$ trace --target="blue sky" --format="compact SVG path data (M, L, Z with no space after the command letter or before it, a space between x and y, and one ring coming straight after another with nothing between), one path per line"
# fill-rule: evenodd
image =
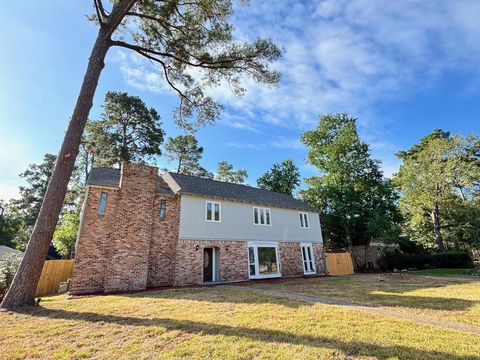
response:
M284 75L278 88L267 88L245 79L246 94L241 98L233 96L226 85L211 89L210 93L226 107L218 123L201 129L196 136L205 149L202 165L213 172L219 160L228 160L237 168L247 168L250 185L275 162L291 157L297 163L304 178L315 174L315 169L305 164L306 149L297 141L301 133L316 126L320 113L347 112L358 118L361 137L371 144L373 156L383 161L384 174L391 175L400 164L393 154L400 149L406 149L437 127L463 134L480 132L480 2L476 0L408 0L395 2L378 0L299 1L287 0L268 1L252 0L249 7L236 7L233 19L236 39L250 40L258 36L271 38L286 50L283 58L272 66ZM89 1L32 0L5 2L0 13L0 41L2 48L0 59L0 200L16 197L22 180L17 177L28 164L39 162L46 152L57 153L82 80L88 56L96 34L96 27L84 16L92 11ZM100 82L90 118L99 117L105 91L124 91L140 96L147 104L160 112L168 137L181 133L172 122L171 111L178 99L167 89L154 68L126 51L111 49ZM158 167L171 166L163 159L158 159Z

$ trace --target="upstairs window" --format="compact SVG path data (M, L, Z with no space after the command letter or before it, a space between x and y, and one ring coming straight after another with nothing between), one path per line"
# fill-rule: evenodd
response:
M101 192L99 204L98 211L98 215L103 216L104 216L106 212L106 208L107 194L106 192Z
M271 217L270 210L271 209L267 208L254 207L253 210L253 216L254 224L259 225L267 225L267 226L271 225Z
M300 221L300 227L303 228L309 228L309 226L308 213L301 213L303 212L299 213Z
M164 220L166 216L166 200L160 200L160 209L159 216L161 220Z
M221 220L221 204L218 202L207 201L206 204L206 221L211 222L220 222Z

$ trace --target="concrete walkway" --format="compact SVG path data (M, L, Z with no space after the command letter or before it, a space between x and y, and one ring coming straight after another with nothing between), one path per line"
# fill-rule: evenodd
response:
M265 290L247 286L235 285L227 285L228 288L233 289L252 292L257 294L266 295L283 298L290 300L338 306L355 310L363 311L376 316L390 317L392 318L406 320L419 324L428 325L450 330L454 330L475 335L480 336L480 327L465 324L433 317L415 314L410 314L395 310L390 308L370 306L326 297L321 297L297 294L274 290Z

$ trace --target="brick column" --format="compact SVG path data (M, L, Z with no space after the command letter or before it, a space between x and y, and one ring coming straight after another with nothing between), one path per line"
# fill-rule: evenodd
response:
M110 238L109 251L109 262L104 281L105 291L122 290L132 290L145 289L147 284L149 252L152 233L152 218L154 209L156 180L158 172L158 168L140 164L123 163L121 169L121 177L115 217L115 235Z

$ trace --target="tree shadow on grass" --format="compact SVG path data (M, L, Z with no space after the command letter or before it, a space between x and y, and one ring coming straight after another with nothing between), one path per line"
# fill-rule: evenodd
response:
M442 311L465 311L479 303L477 301L453 298L434 297L418 296L402 295L394 293L381 292L383 293L373 293L369 294L369 300L370 298L375 306L400 307L405 307L415 309L444 310Z
M184 320L180 320L156 318L141 318L113 315L106 315L89 312L78 312L41 308L25 308L18 311L32 316L58 320L75 320L93 323L109 323L124 326L161 327L170 331L175 330L194 335L207 335L214 336L219 335L235 338L243 338L273 344L289 344L330 349L342 352L347 356L365 356L385 358L418 359L449 359L456 360L465 359L480 360L480 356L461 356L439 351L420 350L405 346L384 346L358 341L351 341L347 342L320 336L298 335L278 330L260 329L237 326L222 325Z
M127 297L161 299L198 301L212 303L216 303L255 304L262 303L283 306L289 308L296 309L303 306L308 306L312 303L301 301L290 300L277 296L271 296L243 290L239 288L237 290L233 287L227 289L222 286L217 287L180 288L161 291L149 291L136 294L120 294L116 296Z
M454 280L456 281L424 279L417 283L418 277L411 278L396 278L388 275L354 275L343 278L320 278L285 281L278 287L274 285L260 285L260 289L277 290L292 294L297 294L336 300L342 303L351 303L365 306L376 307L386 306L391 307L404 307L416 309L424 309L454 311L466 311L470 308L480 303L480 301L455 298L451 297L411 296L407 293L417 290L439 288L454 285L468 284L477 282L480 287L480 282L476 279ZM253 287L257 287L254 283Z

